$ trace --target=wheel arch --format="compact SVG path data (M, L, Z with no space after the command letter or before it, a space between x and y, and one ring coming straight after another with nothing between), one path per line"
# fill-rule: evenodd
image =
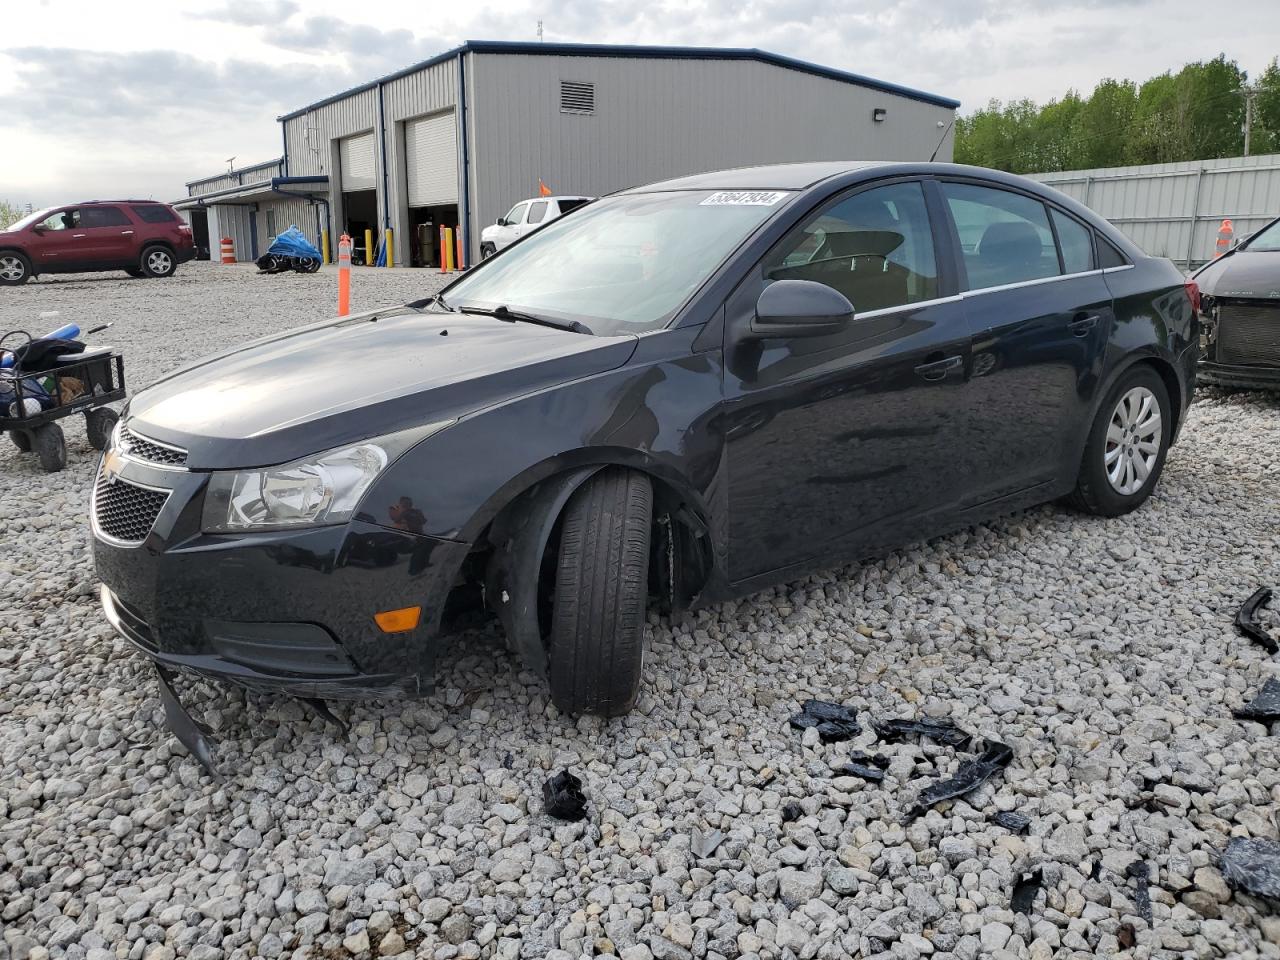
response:
M39 272L36 263L28 252L19 247L13 246L6 246L0 245L0 255L11 254L15 254L21 257L27 264L29 275L33 277L38 275Z
M483 569L486 604L502 623L510 645L531 669L546 675L544 629L539 617L539 599L547 585L546 557L558 548L560 520L572 496L598 472L610 466L620 466L646 475L653 489L653 516L650 584L665 611L681 610L693 603L712 578L716 556L710 540L710 515L706 504L686 480L644 452L625 448L591 448L568 458L557 458L529 469L503 487L464 531L464 539L474 545L463 568Z

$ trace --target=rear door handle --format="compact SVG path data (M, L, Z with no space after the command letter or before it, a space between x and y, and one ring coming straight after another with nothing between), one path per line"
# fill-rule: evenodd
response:
M939 381L945 379L951 371L960 369L963 365L963 358L959 356L951 356L940 360L929 362L916 366L913 371L927 381Z
M1100 319L1098 315L1078 315L1066 325L1075 337L1084 337L1095 328Z

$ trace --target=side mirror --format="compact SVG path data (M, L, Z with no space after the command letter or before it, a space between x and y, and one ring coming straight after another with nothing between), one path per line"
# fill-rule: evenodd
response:
M509 225L505 217L499 217L496 222L496 226L504 227Z
M809 280L785 279L772 282L764 289L757 303L756 312L746 336L751 339L762 339L779 337L818 336L836 332L854 319L854 307L844 295L828 285Z
M31 227L33 233L39 235L45 233L47 229L43 224L37 224Z

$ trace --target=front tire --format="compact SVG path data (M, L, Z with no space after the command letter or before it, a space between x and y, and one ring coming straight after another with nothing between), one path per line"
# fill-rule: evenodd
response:
M142 254L139 268L146 277L157 278L166 278L171 276L176 272L177 264L175 256L168 248L160 246L153 246L145 248Z
M20 285L25 283L31 278L32 272L30 261L22 254L15 251L0 252L0 285Z
M646 475L612 466L595 475L576 492L567 504L562 522L549 653L549 678L552 698L557 707L570 714L594 714L610 717L626 713L636 704L642 672L652 513L652 488Z
M32 430L32 448L36 454L43 471L49 473L61 471L66 466L66 450L64 434L60 426L55 423L47 423Z
M481 244L480 251L482 259L487 259L496 253L496 246L491 242L486 242Z
M105 450L118 420L118 414L109 406L85 412L86 434L91 446L96 450L101 451Z
M1171 436L1172 417L1168 392L1161 377L1149 366L1139 365L1124 373L1108 393L1098 411L1086 443L1076 487L1068 500L1074 507L1090 514L1107 517L1119 516L1137 509L1152 493L1162 472Z
M8 432L14 446L21 452L30 452L32 448L32 443L31 436L26 430L16 429Z

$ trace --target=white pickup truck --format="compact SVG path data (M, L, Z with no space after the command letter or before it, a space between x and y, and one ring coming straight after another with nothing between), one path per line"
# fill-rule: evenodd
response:
M487 258L526 234L586 203L595 198L578 196L547 196L533 198L516 203L505 216L499 218L495 224L485 227L481 235L481 256Z

